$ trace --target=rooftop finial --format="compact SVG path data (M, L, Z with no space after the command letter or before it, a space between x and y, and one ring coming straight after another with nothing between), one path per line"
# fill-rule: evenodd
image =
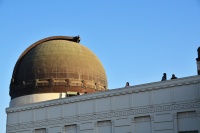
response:
M196 58L197 64L197 74L200 75L200 48L199 46L197 50L198 54L198 58Z
M200 46L197 50L198 54L198 58L195 59L198 61L200 61Z

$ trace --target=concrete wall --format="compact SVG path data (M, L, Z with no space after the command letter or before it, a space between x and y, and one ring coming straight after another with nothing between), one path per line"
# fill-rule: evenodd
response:
M129 88L121 88L104 92L83 95L69 98L65 98L32 104L19 107L11 108L6 108L7 116L7 133L34 133L36 129L40 129L45 128L47 133L145 133L176 133L179 131L187 131L196 130L200 132L200 76L194 76L178 79L152 83L127 87Z

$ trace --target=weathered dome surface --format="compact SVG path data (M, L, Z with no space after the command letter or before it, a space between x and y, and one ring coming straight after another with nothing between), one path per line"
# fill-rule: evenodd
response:
M44 93L60 93L69 91L74 92L78 92L82 93L86 92L88 93L98 91L102 91L107 89L107 80L105 71L100 61L93 52L84 46L78 43L77 37L55 36L53 37L45 38L33 44L24 51L18 60L15 66L12 77L10 87L10 93L11 99L22 96L26 95Z

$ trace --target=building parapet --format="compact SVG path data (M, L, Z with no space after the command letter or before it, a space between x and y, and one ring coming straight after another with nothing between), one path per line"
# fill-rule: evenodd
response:
M20 112L21 111L29 110L41 108L52 106L61 105L65 104L78 102L82 101L91 100L109 97L123 95L127 94L138 93L155 90L163 89L180 86L194 84L200 83L200 76L196 75L198 76L193 76L181 78L173 80L169 80L156 82L138 85L120 88L107 91L99 92L94 93L90 94L81 95L73 97L68 98L64 98L53 100L37 103L32 104L30 105L26 105L19 107L10 108L6 108L6 113Z

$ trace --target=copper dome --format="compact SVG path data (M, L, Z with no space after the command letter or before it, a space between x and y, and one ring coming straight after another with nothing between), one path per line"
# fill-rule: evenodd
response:
M10 87L10 93L11 99L22 96L26 95L44 93L60 93L69 91L82 93L87 92L103 91L107 89L107 80L105 71L100 61L93 52L84 46L79 43L79 37L55 36L43 39L33 44L25 50L19 58L15 66L12 77Z

